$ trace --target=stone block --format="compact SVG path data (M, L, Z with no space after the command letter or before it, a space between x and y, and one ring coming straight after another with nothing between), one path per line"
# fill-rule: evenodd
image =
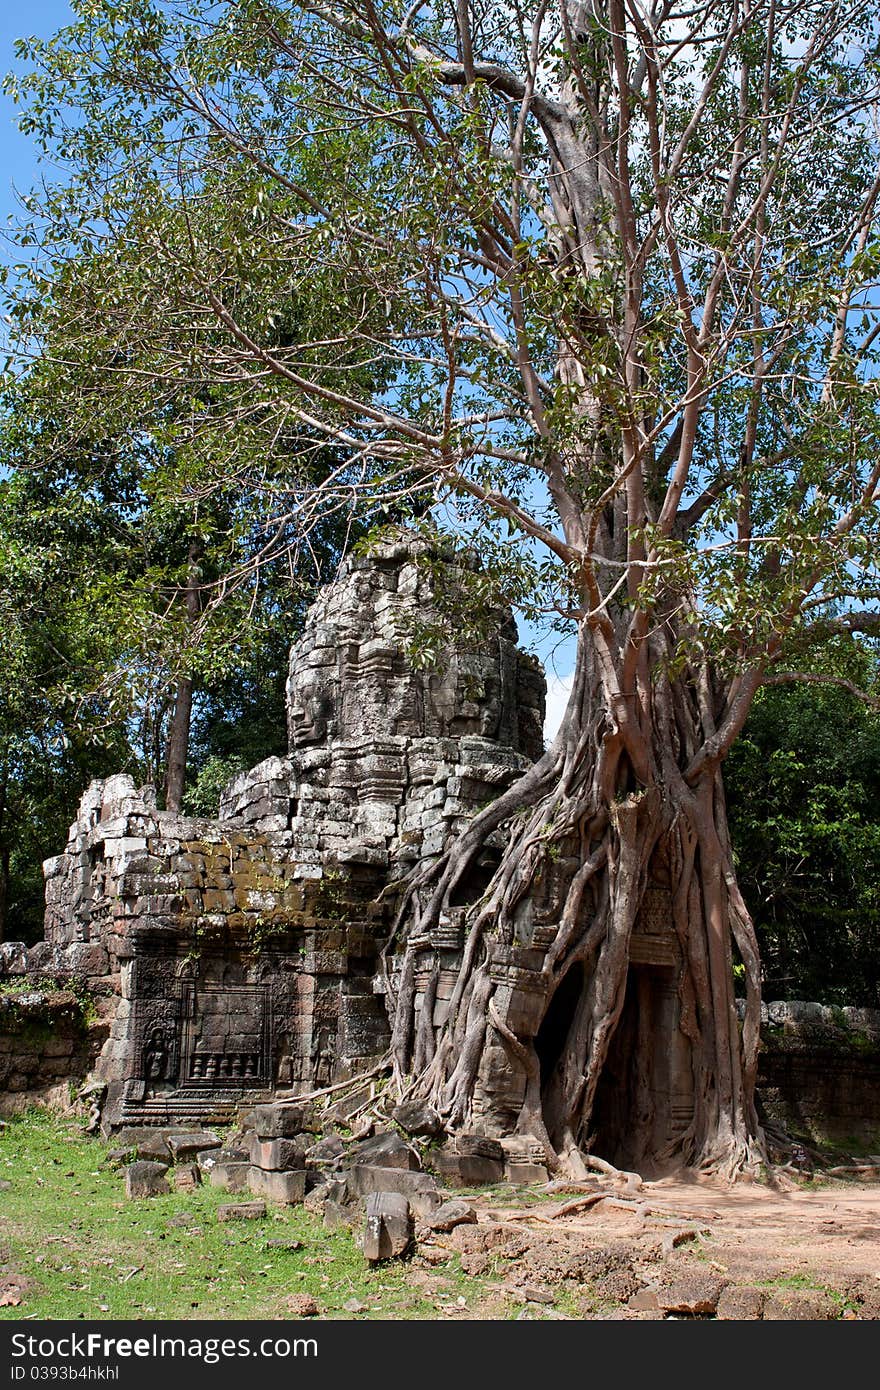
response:
M307 1149L304 1156L306 1164L321 1167L331 1167L336 1165L344 1155L345 1147L341 1139L336 1135L328 1135Z
M165 1134L161 1130L144 1127L125 1127L114 1134L114 1141L119 1147L136 1149L138 1159L147 1159L168 1164L171 1158Z
M406 1197L398 1193L378 1190L367 1197L363 1241L363 1251L366 1259L371 1263L401 1256L408 1250L412 1237L412 1218Z
M232 1193L243 1192L249 1190L249 1179L250 1165L248 1161L217 1161L207 1171L207 1176L210 1186Z
M315 1133L320 1132L320 1127L310 1107L293 1102L289 1103L279 1103L257 1105L245 1113L242 1120L243 1128L251 1129L262 1139L293 1138L302 1133L307 1132Z
M675 1314L687 1316L706 1316L715 1314L724 1285L720 1280L700 1274L694 1274L677 1279L667 1288L658 1290L658 1307L666 1314Z
M425 1102L410 1100L397 1105L392 1112L392 1119L406 1132L416 1137L433 1138L443 1132L443 1123L435 1110Z
M248 1188L256 1195L282 1204L296 1204L303 1202L306 1186L306 1173L304 1169L291 1172L270 1171L251 1165L248 1172Z
M436 1180L429 1174L396 1168L385 1168L361 1164L353 1166L346 1171L345 1180L350 1192L357 1196L364 1197L376 1192L394 1192L408 1197L412 1194L436 1191Z
M237 1220L257 1220L265 1217L267 1210L265 1201L255 1200L236 1203L223 1204L217 1207L217 1218L219 1222L225 1222Z
M423 1217L424 1224L432 1231L440 1233L448 1233L458 1226L464 1224L473 1224L477 1222L477 1213L468 1203L458 1200L445 1201L431 1213Z
M263 1169L273 1171L289 1171L303 1168L305 1164L303 1145L296 1139L260 1139L256 1133L251 1133L247 1136L248 1142L248 1151L251 1164Z
M125 1184L126 1196L130 1199L139 1199L168 1194L169 1190L167 1182L167 1165L161 1163L139 1160L128 1166L125 1171Z
M191 1192L201 1185L201 1172L197 1163L187 1163L180 1165L173 1170L173 1177L175 1189L179 1191Z
M199 1131L195 1130L168 1134L167 1144L174 1161L179 1162L189 1158L198 1156L200 1152L222 1147L222 1141L219 1136L212 1131Z
M505 1168L505 1177L508 1182L515 1185L524 1185L544 1183L549 1182L549 1172L544 1164L513 1159L508 1161Z
M453 1185L468 1187L501 1183L504 1177L504 1166L501 1160L479 1156L464 1155L448 1149L438 1151L432 1158L433 1165L444 1181Z
M385 1168L393 1168L417 1171L421 1166L415 1150L394 1132L385 1132L370 1137L357 1144L349 1154L349 1162L356 1165L365 1164Z

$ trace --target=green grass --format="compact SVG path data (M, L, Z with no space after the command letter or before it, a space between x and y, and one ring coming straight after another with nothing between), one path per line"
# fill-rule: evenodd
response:
M355 1297L368 1308L355 1316L388 1319L437 1318L447 1309L455 1316L479 1316L487 1282L465 1276L454 1259L437 1271L420 1271L418 1280L407 1260L369 1268L349 1232L326 1232L321 1221L302 1207L268 1206L265 1220L219 1223L217 1206L237 1199L212 1187L136 1201L126 1199L122 1174L106 1164L107 1145L85 1137L77 1125L33 1111L9 1121L0 1135L0 1177L12 1185L0 1193L0 1289L13 1277L25 1276L28 1282L19 1307L0 1307L0 1318L102 1319L247 1318L291 1317L286 1301L297 1292L314 1296L324 1317L352 1317L343 1305ZM288 1248L269 1243L283 1240Z

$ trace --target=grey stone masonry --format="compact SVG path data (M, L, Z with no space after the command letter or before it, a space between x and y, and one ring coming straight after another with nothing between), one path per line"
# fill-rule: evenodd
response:
M435 618L437 585L454 597L472 561L450 561L422 540L404 533L349 561L308 612L302 636L292 647L287 688L289 751L235 778L222 795L218 820L195 819L158 810L154 796L121 774L89 786L63 852L46 862L45 940L29 949L6 944L0 971L78 977L103 998L110 1029L95 1071L106 1087L104 1126L221 1122L245 1105L341 1080L375 1063L388 1047L389 1025L377 975L378 954L390 926L381 890L412 863L439 854L450 836L541 753L545 682L537 662L518 651L512 616L500 609L488 639L471 646L453 633L434 670L414 670L408 646L417 623ZM454 928L440 943L445 971L438 993L441 1008L459 944Z

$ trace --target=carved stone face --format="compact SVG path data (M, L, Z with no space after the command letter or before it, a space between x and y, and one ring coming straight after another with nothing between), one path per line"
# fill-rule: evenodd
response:
M323 743L331 733L336 707L335 692L331 683L321 679L313 670L300 673L293 672L289 693L289 715L292 746L296 748Z

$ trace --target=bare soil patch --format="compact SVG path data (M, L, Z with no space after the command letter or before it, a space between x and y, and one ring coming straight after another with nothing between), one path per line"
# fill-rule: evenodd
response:
M664 1179L623 1196L622 1183L598 1183L593 1191L569 1189L506 1201L496 1194L475 1198L480 1220L421 1246L421 1260L435 1262L458 1255L463 1271L488 1280L485 1307L466 1316L494 1316L498 1301L521 1303L523 1316L634 1319L719 1316L728 1319L880 1319L880 1185L852 1183L800 1184L781 1177L774 1186L740 1181L731 1187L714 1180Z

